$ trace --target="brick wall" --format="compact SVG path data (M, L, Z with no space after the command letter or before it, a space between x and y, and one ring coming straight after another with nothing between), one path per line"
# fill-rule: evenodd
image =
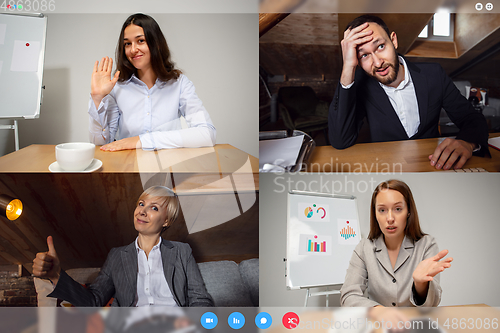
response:
M36 293L32 276L19 276L18 267L16 266L0 266L0 306L17 307L23 307L36 306L37 304Z

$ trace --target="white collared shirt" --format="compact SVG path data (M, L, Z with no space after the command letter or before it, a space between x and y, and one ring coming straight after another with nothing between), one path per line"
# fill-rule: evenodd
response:
M397 115L409 138L410 138L417 133L420 122L420 118L417 99L413 82L409 71L405 61L401 56L398 56L400 62L405 69L405 76L403 81L395 88L389 87L379 82L380 86L383 88L387 95L391 104L396 112ZM341 85L345 90L351 88L354 83L354 81L347 86Z
M167 282L164 273L160 249L162 238L160 237L159 242L153 247L148 256L147 257L145 251L140 248L138 244L138 238L136 238L135 243L138 259L137 292L135 306L139 307L146 306L177 306Z
M383 88L387 95L391 104L396 112L409 138L410 138L417 133L420 122L420 118L418 104L414 85L408 68L403 58L399 55L399 62L403 65L405 74L404 80L395 88L383 84L379 82L380 86Z
M111 93L105 96L97 109L91 97L89 103L89 110L90 120L89 127L90 141L95 144L100 145L112 142L117 134L117 139L139 136L143 149L147 150L154 149L213 146L216 139L216 131L208 113L197 95L193 83L182 73L178 79L164 82L157 79L154 85L151 89L134 75L128 81L116 83ZM180 116L184 117L189 128L182 128Z

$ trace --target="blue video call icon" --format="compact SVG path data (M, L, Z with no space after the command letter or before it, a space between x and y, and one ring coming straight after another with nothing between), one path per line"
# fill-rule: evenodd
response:
M201 325L206 329L212 329L216 327L218 323L218 319L216 315L214 313L210 312L207 312L203 314L200 321L201 321Z
M272 323L272 317L266 312L260 312L255 318L255 322L256 326L260 329L266 329L270 327Z

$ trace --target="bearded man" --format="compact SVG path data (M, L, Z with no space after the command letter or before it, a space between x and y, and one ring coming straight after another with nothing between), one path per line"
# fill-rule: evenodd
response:
M448 138L438 145L433 154L429 156L430 164L437 169L461 168L473 153L482 156L488 153L488 127L483 115L476 112L472 106L458 90L439 64L429 63L410 63L406 58L397 54L398 40L395 32L391 33L383 20L378 17L370 15L362 15L347 25L342 43L343 67L339 84L329 110L329 137L334 148L343 149L354 145L365 115L368 121L373 142L406 140L439 137L438 122L442 107L460 130L455 139Z

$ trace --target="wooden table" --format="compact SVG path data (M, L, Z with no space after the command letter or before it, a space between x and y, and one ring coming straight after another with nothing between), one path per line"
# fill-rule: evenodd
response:
M257 191L259 186L258 159L228 144L220 144L213 147L197 148L168 149L156 151L129 150L114 152L103 152L96 145L95 158L103 161L103 166L95 172L100 173L129 173L152 174L162 173L175 175L173 180L176 193L197 193L234 191L236 186L239 191ZM50 173L48 166L55 161L55 145L32 145L0 158L0 173Z
M240 172L258 172L258 159L228 144L219 144L213 147L169 149L155 151L133 150L127 150L115 152L106 152L99 150L100 146L96 146L95 157L103 162L103 167L96 172L155 172L159 169L166 171L188 173L194 172L199 173L217 173ZM50 172L48 168L50 164L56 161L55 154L55 145L39 145L35 144L9 154L0 158L0 172ZM250 169L241 167L247 162L249 163Z
M476 304L472 305L448 306L433 308L397 308L411 320L430 319L435 323L437 321L438 325L446 332L496 332L499 330L491 328L491 323L492 319L496 318L496 323L500 326L500 311L498 308L490 307L484 304ZM360 318L358 329L354 326L349 327L349 320L351 319L353 323L352 325L356 325L361 309L357 308L347 308L333 310L327 309L318 309L310 310L302 308L298 309L288 308L279 313L274 308L273 317L273 326L268 330L270 333L291 332L281 324L282 315L292 310L298 314L300 320L299 324L302 329L296 328L300 331L328 332L337 331L328 327L337 322L342 323L347 322L347 327L346 332L350 331L357 332L369 332L371 331L361 329L363 323L366 323L366 317ZM490 324L490 329L480 329L472 327L460 328L460 320L463 318L467 320L473 319L475 325L484 324L488 319ZM370 332L377 333L388 332L381 329L374 329ZM345 314L351 309L354 315ZM453 318L457 319L456 326L453 325ZM377 328L377 324L372 323L372 328ZM409 332L427 331L421 329ZM471 325L469 321L465 321L465 325ZM337 311L345 311L341 314L337 314ZM264 306L260 311L267 311Z
M440 171L444 170L437 170L429 164L428 156L433 153L438 144L438 138L430 138L432 139L411 140L358 144L343 150L338 150L330 146L324 146L316 147L307 166L307 172L332 172L339 173L343 172L362 173L387 173ZM464 166L463 169L474 168L482 168L490 172L500 172L500 151L490 147L491 158L471 157ZM494 134L490 134L490 138L500 136L499 132Z

